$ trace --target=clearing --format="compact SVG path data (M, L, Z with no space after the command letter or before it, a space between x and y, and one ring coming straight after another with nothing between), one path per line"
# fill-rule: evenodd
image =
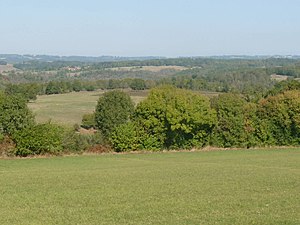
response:
M6 65L0 65L0 74L4 72L7 72L16 70L16 68L14 68L12 64L8 64Z
M109 68L106 70L121 71L145 71L156 72L160 72L164 70L169 70L180 71L188 69L187 67L179 66L139 66L135 67L121 67Z
M91 113L95 110L96 105L99 98L105 91L95 91L89 92L83 91L81 92L73 92L64 94L50 95L46 95L38 96L36 101L30 102L28 105L31 110L35 113L37 122L46 122L50 120L55 123L67 125L81 124L82 117L84 114ZM148 95L148 91L131 91L127 90L128 93L132 98L135 103L137 103L144 99Z
M64 94L46 95L38 96L36 100L28 104L29 108L33 111L36 117L36 121L40 123L50 121L60 124L64 125L71 126L75 124L81 124L82 116L85 114L94 112L97 102L99 98L105 91L100 90L88 92L86 91L78 92L72 92ZM128 93L136 104L143 100L148 96L149 90L136 91L128 90L122 90ZM196 92L210 97L216 96L221 93L215 92L202 92L198 91Z

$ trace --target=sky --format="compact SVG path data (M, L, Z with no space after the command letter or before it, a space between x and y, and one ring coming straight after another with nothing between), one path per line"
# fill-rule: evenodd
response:
M300 0L104 0L0 0L0 54L37 54L100 56L104 55L119 56L163 56L170 57L193 56L230 55L300 55Z

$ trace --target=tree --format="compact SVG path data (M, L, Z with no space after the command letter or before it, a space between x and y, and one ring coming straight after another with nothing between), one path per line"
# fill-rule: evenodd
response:
M300 141L300 91L296 90L292 90L281 93L274 96L270 96L265 99L262 99L259 103L258 115L262 124L266 124L264 132L268 134L266 138L262 140L262 141L271 145L273 144L280 145L299 145Z
M2 94L0 94L0 133L11 135L15 133L17 131L25 128L30 126L35 123L34 122L34 118L30 110L28 109L26 99L24 99L19 96L17 96L13 95L9 96Z
M82 83L78 80L74 80L72 84L73 91L78 92L82 90L83 88L82 87Z
M145 81L143 79L139 79L135 78L137 79L132 79L129 86L130 86L131 89L136 90L144 90L146 87Z
M214 103L214 107L216 108L218 121L214 129L213 134L213 144L222 147L238 147L242 146L246 144L246 135L244 127L244 123L245 119L244 114L244 109L246 105L246 101L239 95L229 93L231 94L222 94L216 99Z
M146 142L152 141L156 146L160 146L168 148L182 148L201 147L208 143L208 140L215 123L215 112L210 108L210 104L208 98L191 91L175 88L171 86L162 86L151 91L147 99L141 102L137 107L135 113L135 119L141 130L145 132L149 138L146 138Z
M28 101L31 100L36 100L37 96L41 91L43 86L36 83L29 83L27 84L8 84L5 89L5 93L8 95L15 95L19 94L20 95Z
M99 98L98 102L96 107L95 116L96 127L101 130L104 136L108 137L111 133L118 125L126 123L128 121L134 110L134 104L129 95L121 91L114 91L106 92L103 96Z
M47 85L46 87L45 94L49 95L53 94L57 94L62 93L61 89L60 88L57 83L56 83L52 81L50 81Z
M270 91L269 89L268 95L273 95L273 96L286 91L291 90L300 90L300 82L297 80L284 80L286 81L281 81L275 84L274 86Z

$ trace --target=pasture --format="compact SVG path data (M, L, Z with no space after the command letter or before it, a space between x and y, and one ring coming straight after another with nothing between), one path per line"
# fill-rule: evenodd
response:
M71 126L75 124L81 124L83 114L92 113L95 109L99 97L105 92L101 90L88 92L87 91L77 92L72 92L63 94L47 95L42 95L37 97L37 100L31 102L30 101L28 105L35 115L36 121L40 123L51 121L51 122L64 125ZM139 103L141 101L147 97L149 90L137 91L127 90L123 90L130 95L135 104ZM216 96L220 93L216 92L197 92L210 97Z
M64 225L71 224L196 224L300 224L300 199L299 195L300 179L300 154L299 149L275 149L271 150L240 150L201 152L177 152L138 154L116 154L17 159L0 159L0 189L1 197L0 224L60 224Z
M81 124L81 120L83 115L88 113L92 113L95 109L99 97L105 92L100 90L101 91L96 91L88 92L84 91L80 92L73 92L64 94L50 95L46 95L38 96L36 101L31 102L28 104L29 108L33 111L36 117L37 122L46 122L50 120L55 123L67 125ZM138 103L146 97L148 93L147 91L127 91L132 98L135 103Z

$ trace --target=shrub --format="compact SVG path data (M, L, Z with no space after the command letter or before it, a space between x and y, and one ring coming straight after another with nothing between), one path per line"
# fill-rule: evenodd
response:
M129 123L121 124L115 128L117 129L115 129L112 133L110 139L112 145L115 151L120 152L138 150L139 148L139 140L138 138L135 124L131 122L127 122Z
M17 132L13 135L13 139L16 144L16 155L22 156L33 155L43 154L47 153L52 154L56 154L60 153L63 149L62 140L63 140L64 130L63 128L57 125L48 123L44 124L40 124L30 127L25 128Z
M88 114L84 114L82 118L82 124L81 126L86 129L95 128L96 126L95 117L95 113L92 113Z
M104 144L104 139L102 135L98 132L95 134L83 134L76 132L73 130L68 130L65 134L63 139L63 143L62 143L64 151L71 152L82 152L96 145L100 144Z

